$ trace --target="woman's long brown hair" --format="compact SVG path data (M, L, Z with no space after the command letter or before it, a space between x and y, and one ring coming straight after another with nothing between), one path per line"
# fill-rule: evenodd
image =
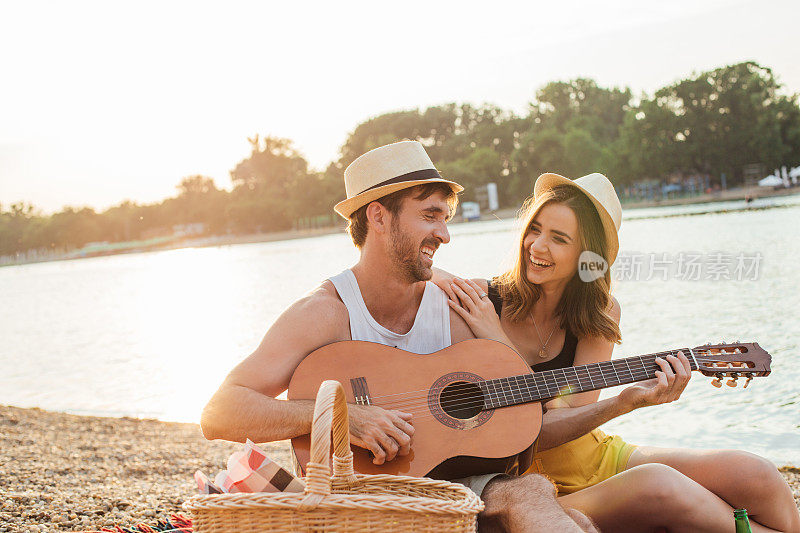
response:
M589 250L601 256L608 262L608 249L602 224L595 206L583 193L571 186L557 186L543 193L537 198L530 197L524 204L519 219L525 222L520 238L514 266L493 280L503 300L503 312L514 322L523 321L532 311L534 305L541 295L541 288L527 280L525 256L529 252L523 248L523 243L534 219L545 205L555 203L566 205L575 213L578 222L581 251ZM609 268L602 277L590 282L582 282L577 271L569 281L556 308L556 313L560 320L560 326L578 337L601 337L615 343L621 342L621 333L618 325L609 314L611 299L611 274Z

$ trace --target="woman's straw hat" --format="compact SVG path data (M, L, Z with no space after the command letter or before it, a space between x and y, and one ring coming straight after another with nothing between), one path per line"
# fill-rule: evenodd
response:
M619 248L618 233L622 219L622 210L620 201L611 182L603 175L599 173L594 173L572 180L557 174L545 173L538 177L534 186L534 199L546 191L555 187L564 185L575 187L588 197L594 205L598 213L604 229L608 251L608 258L609 265L614 264Z
M347 199L337 204L333 209L347 220L358 208L396 191L418 185L438 182L448 184L456 194L462 191L463 187L454 182L442 178L425 151L421 143L414 141L402 141L374 149L360 156L345 169L344 177Z

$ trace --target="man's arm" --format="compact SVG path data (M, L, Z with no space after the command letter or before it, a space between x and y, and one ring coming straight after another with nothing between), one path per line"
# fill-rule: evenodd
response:
M350 339L348 313L331 283L327 280L318 290L294 304L281 315L267 333L256 351L234 368L205 407L201 419L201 427L206 438L242 441L248 438L257 442L281 440L310 433L314 407L313 400L279 400L275 398L287 389L293 373L302 360L311 352L330 343ZM370 450L374 456L373 463L379 464L410 452L411 438L414 432L410 413L373 406L349 405L351 443Z
M281 315L269 329L257 349L230 372L202 412L201 427L206 438L242 441L248 438L257 442L281 440L309 433L313 414L313 400L279 400L275 398L287 389L292 374L303 358L316 349L333 342L349 339L349 325L346 308L330 289L324 285L311 294L296 302Z

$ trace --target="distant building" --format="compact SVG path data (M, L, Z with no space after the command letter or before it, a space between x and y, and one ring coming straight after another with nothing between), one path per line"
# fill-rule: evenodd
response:
M480 220L480 215L481 211L480 206L477 202L463 202L461 205L462 212L462 216L465 221L471 221Z
M206 223L191 223L189 224L178 224L172 226L173 234L174 237L189 237L202 235L206 233Z
M490 182L483 186L480 186L475 189L475 198L481 209L485 209L489 211L494 212L499 209L499 200L497 184L493 182Z

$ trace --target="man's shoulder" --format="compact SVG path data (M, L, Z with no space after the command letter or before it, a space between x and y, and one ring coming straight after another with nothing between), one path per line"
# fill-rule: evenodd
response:
M349 317L347 309L338 296L330 282L326 281L290 305L281 315L273 325L267 335L273 332L282 338L293 339L302 343L309 342L312 346L318 344L322 345L341 340L346 340L349 336Z
M464 319L446 303L445 305L448 307L451 343L454 344L461 341L475 338L475 336ZM449 300L448 294L432 281L428 281L427 285L435 296L442 299L446 302Z
M321 315L347 319L348 316L346 307L339 296L333 284L330 280L325 280L324 282L291 305L289 311L298 312L311 317L318 317Z
M462 341L476 338L476 337L467 323L457 312L450 308L449 313L450 325L451 343L455 344Z

